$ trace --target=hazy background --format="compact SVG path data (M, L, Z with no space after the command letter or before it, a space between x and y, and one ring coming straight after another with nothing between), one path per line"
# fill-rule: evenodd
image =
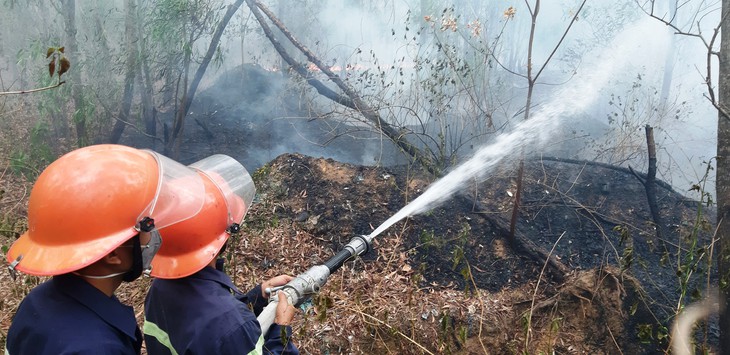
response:
M531 18L525 1L278 1L263 1L297 39L350 86L390 124L447 170L524 119L528 85L526 78ZM0 91L12 91L54 84L48 77L46 47L64 46L73 68L63 77L68 83L50 92L28 95L0 96L0 121L13 163L30 169L79 144L78 122L85 122L87 143L107 142L113 125L122 118L127 124L120 142L162 150L180 102L209 45L214 29L231 1L3 1L0 16ZM716 154L716 111L706 98L707 50L698 38L676 35L674 30L640 10L650 3L632 1L587 1L567 34L565 30L581 6L580 1L542 1L537 18L532 54L533 77L539 71L531 103L533 113L557 98L566 106L581 99L555 95L587 75L609 70L603 62L617 63L605 85L589 88L597 98L581 111L555 115L560 131L532 153L598 161L647 171L645 125L654 126L660 177L682 192L701 180L710 159ZM284 152L296 152L364 165L390 165L410 162L360 114L322 97L287 67L266 37L246 3L235 12L204 75L186 119L177 155L188 162L213 152L232 154L252 170ZM691 0L676 11L668 2L656 2L655 13L664 14L678 26L710 36L719 20L719 4ZM341 92L278 32L274 32L287 50L332 90ZM154 107L155 139L143 135L145 116ZM125 78L133 78L129 111L125 115ZM710 176L708 189L714 192L714 176Z

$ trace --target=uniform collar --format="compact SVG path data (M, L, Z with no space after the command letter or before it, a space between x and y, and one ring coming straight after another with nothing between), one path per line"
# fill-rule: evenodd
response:
M88 308L106 322L133 339L137 339L137 325L132 307L122 304L115 296L109 297L105 294L78 276L71 274L65 274L52 277L52 281L57 290L76 300L81 304Z
M220 284L235 293L240 293L240 292L233 283L231 279L227 274L212 267L207 266L202 269L189 277L200 279L213 281Z

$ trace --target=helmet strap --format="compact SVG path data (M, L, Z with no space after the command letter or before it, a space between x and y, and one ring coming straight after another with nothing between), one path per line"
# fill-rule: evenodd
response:
M132 246L132 255L133 257L132 268L128 271L124 273L123 281L128 282L134 281L142 275L143 269L143 264L142 251L140 242L140 238L139 233L132 238L133 245Z
M128 272L122 272L114 273L106 275L90 275L82 274L78 272L72 272L72 274L86 278L93 279L105 279L114 277L125 274Z

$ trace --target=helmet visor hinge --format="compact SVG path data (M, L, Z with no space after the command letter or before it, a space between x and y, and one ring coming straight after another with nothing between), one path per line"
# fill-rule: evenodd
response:
M153 219L149 217L143 217L138 223L135 227L136 230L142 232L151 232L155 227L154 219Z
M22 259L24 255L20 254L17 258L8 265L8 270L10 274L12 279L15 280L17 277L18 273L16 269L17 266Z
M234 223L230 225L226 230L227 233L232 235L240 232L240 226L238 223Z

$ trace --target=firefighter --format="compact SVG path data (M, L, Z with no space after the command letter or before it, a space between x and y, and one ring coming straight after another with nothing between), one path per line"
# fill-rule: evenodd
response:
M204 187L202 179L185 166L153 152L119 145L104 144L80 148L64 155L52 163L40 174L31 191L28 207L28 230L13 243L6 256L12 274L16 276L18 271L32 275L52 277L30 291L19 305L7 334L5 353L13 355L33 354L140 354L143 338L132 307L122 304L113 294L122 282L131 282L149 270L152 258L162 243L157 229L180 221L196 214L203 205Z
M230 278L223 270L221 256L231 234L238 232L241 223L254 198L255 188L252 180L246 169L233 159L224 155L214 155L191 165L205 180L206 194L205 204L198 215L181 223L159 230L165 242L154 260L151 274L154 278L145 302L145 318L143 330L148 354L247 354L278 353L299 354L290 338L292 333L290 324L295 312L282 293L279 298L275 322L266 335L262 334L256 315L266 306L268 297L264 290L288 283L293 277L286 275L280 275L267 281L245 294L239 291Z

